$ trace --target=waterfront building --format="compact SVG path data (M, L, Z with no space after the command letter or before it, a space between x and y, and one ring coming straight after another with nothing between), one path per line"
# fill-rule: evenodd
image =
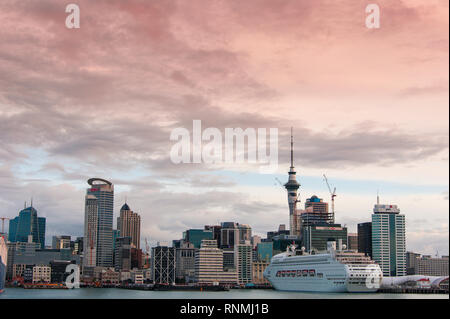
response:
M174 284L175 282L176 274L175 269L176 265L175 258L175 247L169 247L164 243L158 243L158 246L152 248L152 275L154 283L161 284Z
M248 243L235 245L234 249L235 251L234 255L235 259L235 263L238 275L238 280L239 284L244 284L251 283L252 279L252 261L253 263L252 254L253 251L250 242L246 242Z
M11 261L12 264L43 265L49 265L51 261L57 260L66 261L72 261L78 264L80 263L80 255L73 255L71 249L39 249L40 245L37 243L15 243L15 247L11 249L13 251Z
M69 274L66 270L67 266L75 263L72 261L67 261L53 260L55 261L50 261L49 265L51 269L51 282L54 283L64 283L66 279Z
M189 282L194 280L195 274L195 254L197 250L191 243L185 243L182 247L176 248L176 278L178 282Z
M264 241L262 242L257 244L256 252L258 261L270 261L273 256L273 242L271 241Z
M121 237L131 237L131 244L135 246L136 248L140 249L140 237L141 219L139 214L132 211L126 202L122 207L120 211L120 215L117 219L117 229Z
M131 279L134 284L143 284L144 282L144 274L142 270L140 269L135 269L131 271Z
M270 285L269 281L264 278L263 274L265 269L269 266L270 262L271 261L261 260L259 261L253 262L252 269L253 273L252 274L252 283L256 285Z
M114 269L117 271L128 271L132 269L131 260L131 237L119 237L117 238L116 239L115 247L114 262L115 260Z
M429 255L424 255L422 256L419 254L411 252L406 252L406 261L407 275L416 275L439 276L448 276L449 272L449 256L433 257Z
M211 240L213 239L213 232L212 230L200 229L190 229L183 232L183 240L185 243L189 243L193 244L194 248L200 248L201 246L202 240L206 239Z
M38 217L37 210L31 205L30 207L26 207L18 213L20 215L14 218L9 221L9 226L8 241L13 243L18 242L31 242L40 244L41 249L45 249L45 238L46 218L42 217Z
M236 271L230 270L225 270L223 266L223 252L217 245L217 240L202 240L201 247L195 252L195 281L201 284L237 284L237 275Z
M59 235L57 236L53 236L52 239L52 249L70 249L71 247L71 236Z
M47 265L37 265L33 267L32 284L39 283L50 283L51 281L51 267Z
M406 275L406 253L405 218L396 205L380 205L377 199L377 203L374 207L372 217L372 256L375 262L379 264L383 272L383 275L387 277L404 276Z
M100 279L102 284L119 284L120 280L120 272L114 271L112 268L102 269L100 276Z
M332 241L348 246L347 241L347 228L343 227L339 224L332 224L325 223L321 224L311 225L303 228L303 245L307 252L316 251L325 251L327 248L327 242Z
M359 223L358 226L358 252L364 253L367 257L368 256L372 257L372 223L370 222L367 222L363 223Z
M33 269L35 265L26 265L26 266L23 272L23 278L24 282L28 283L32 283L33 281L33 276L34 272Z
M113 267L113 257L114 253L113 248L113 215L114 193L114 187L112 183L106 180L98 178L92 178L87 181L90 186L86 191L85 204L85 209L84 252L84 266Z
M356 233L348 233L347 238L348 247L346 248L349 250L353 250L358 251L358 234Z

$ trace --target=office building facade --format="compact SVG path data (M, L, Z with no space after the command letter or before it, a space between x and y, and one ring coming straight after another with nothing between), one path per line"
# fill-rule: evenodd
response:
M38 212L34 207L30 206L25 208L18 213L20 215L9 221L9 226L8 241L15 243L16 242L31 242L40 244L41 249L45 249L45 238L46 218L42 217L38 217Z
M388 277L401 276L406 276L406 244L405 217L400 211L396 205L381 205L377 203L374 207L374 212L372 215L372 256L375 262L379 264L384 276Z
M155 284L174 284L176 277L176 263L175 259L176 257L175 252L175 248L160 243L158 246L152 248L152 277Z
M87 190L85 202L85 232L84 236L85 242L85 254L86 266L113 267L113 215L114 193L114 187L112 183L106 180L98 178L92 178L87 181L90 186Z
M140 249L140 239L141 223L141 219L139 214L132 211L126 202L121 208L120 215L117 219L117 228L120 237L131 237L131 244L136 248Z
M363 253L367 256L373 257L372 256L372 223L370 222L366 222L364 223L359 223L357 227L358 231L358 252Z

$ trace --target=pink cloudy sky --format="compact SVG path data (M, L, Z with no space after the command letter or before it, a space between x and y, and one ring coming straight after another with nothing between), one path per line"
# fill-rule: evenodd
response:
M0 215L14 216L29 197L33 196L38 210L48 218L47 235L61 234L82 235L83 197L86 178L96 176L110 179L116 184L116 212L127 195L131 208L143 215L143 235L153 241L179 238L183 230L227 220L249 223L256 234L263 234L288 221L285 193L273 183L274 176L259 177L255 168L209 167L205 165L174 165L169 161L170 131L176 127L191 127L193 119L201 119L205 127L278 127L280 134L280 179L286 179L289 127L293 125L296 142L296 165L302 181L303 199L313 194L328 198L321 177L325 172L338 188L337 220L355 231L357 222L369 220L377 187L386 202L399 205L408 222L408 249L425 253L448 252L448 82L448 0L373 1L289 0L192 0L164 1L74 0L81 8L81 29L65 28L65 3L54 0L1 0L0 10ZM365 28L365 6L375 2L381 7L381 29Z

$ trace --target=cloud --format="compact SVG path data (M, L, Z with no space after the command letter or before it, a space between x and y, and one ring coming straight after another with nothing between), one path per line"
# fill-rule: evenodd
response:
M299 166L315 169L375 168L417 164L448 151L448 31L448 1L378 1L382 11L382 29L369 31L364 25L366 1L295 0L211 1L78 0L81 10L81 29L70 30L65 27L65 4L54 0L2 0L0 7L0 202L9 216L16 214L25 200L32 196L41 213L48 217L48 234L66 233L82 235L84 186L88 177L101 175L117 184L116 208L125 195L133 199L133 205L146 216L143 235L158 239L170 239L185 228L228 220L250 223L260 234L275 227L286 217L285 208L275 200L253 198L255 190L239 191L239 181L215 177L215 173L230 166L174 165L169 158L171 130L176 127L190 128L194 119L202 120L203 127L230 128L279 128L280 166L289 162L289 127L294 126L296 160ZM435 167L444 171L448 161L446 157ZM241 170L252 170L258 167L246 166Z

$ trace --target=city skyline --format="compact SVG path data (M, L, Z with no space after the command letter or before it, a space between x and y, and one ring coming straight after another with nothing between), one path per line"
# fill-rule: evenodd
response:
M330 1L255 0L252 4L242 1L172 1L164 2L126 1L77 1L81 9L81 29L70 30L65 27L65 6L56 0L28 1L5 0L0 3L0 128L0 217L15 217L22 208L24 200L32 197L39 216L47 218L46 243L55 235L83 236L86 180L93 177L107 178L115 184L114 219L126 199L142 219L141 239L148 237L152 243L177 239L184 230L229 220L251 225L255 234L262 235L289 223L285 189L275 182L275 176L285 184L290 163L289 143L291 126L295 137L295 164L302 208L306 199L315 195L330 203L329 193L322 176L326 174L336 191L336 221L356 233L356 224L369 221L378 189L383 203L398 205L406 217L406 249L426 254L449 254L448 110L448 0L376 1L381 9L381 29L369 31L364 24L366 1L345 0L338 4ZM264 175L253 165L172 164L169 159L171 130L177 127L190 128L195 119L201 120L205 127L279 128L279 167L276 174Z

